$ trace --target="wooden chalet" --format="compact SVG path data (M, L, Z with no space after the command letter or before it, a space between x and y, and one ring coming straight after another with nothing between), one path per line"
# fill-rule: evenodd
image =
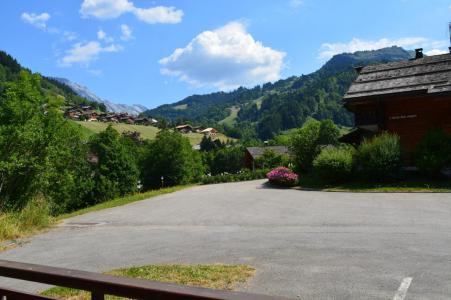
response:
M214 128L210 128L212 127L208 128L207 128L199 132L201 133L208 137L212 137L217 135L216 134L219 132Z
M409 152L413 151L419 140L429 131L433 129L441 129L451 135L451 53L433 56L423 57L422 49L416 49L416 58L406 61L400 61L355 68L360 73L344 97L344 104L347 109L355 114L355 124L358 129L343 137L341 141L355 144L359 144L364 137L369 137L382 131L386 131L398 134L403 148Z
M192 126L188 124L183 124L185 125L180 125L175 127L175 129L181 133L186 133L193 132L193 130Z

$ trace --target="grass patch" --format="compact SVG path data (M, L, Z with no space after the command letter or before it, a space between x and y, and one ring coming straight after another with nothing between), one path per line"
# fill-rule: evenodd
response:
M246 265L228 265L216 264L214 265L152 265L113 270L105 273L105 274L156 281L209 288L227 290L232 290L237 283L245 283L248 279L254 275L255 269ZM91 299L88 292L68 288L58 287L54 287L43 292L42 295L74 300ZM118 297L107 296L106 299L122 299Z
M121 123L94 122L74 121L75 123L80 125L81 127L85 128L91 132L91 135L103 131L110 125L120 133L127 131L136 131L141 134L141 138L146 139L155 139L156 135L159 130L157 127L151 126L137 125L133 125Z
M120 133L127 131L135 131L140 133L142 139L152 140L156 138L156 136L159 131L158 127L139 125L133 125L121 123L90 122L78 121L72 121L81 126L83 134L87 139L92 135L96 133L103 131L110 125ZM202 139L204 135L201 133L189 133L187 134L183 134L183 136L187 137L192 145L198 145ZM224 135L225 134L218 133L216 137L225 143L228 140L235 140Z
M300 176L300 181L299 185L303 188L334 192L442 192L451 193L451 180L441 179L443 180L428 180L414 177L392 182L385 183L375 182L368 182L356 180L344 183L331 184L325 183L316 177L309 175Z
M237 117L238 113L240 110L240 108L235 106L232 106L230 109L230 115L225 118L217 123L221 124L225 124L231 126L233 126Z
M0 242L22 238L26 236L31 235L49 227L55 223L55 219L49 215L48 205L42 200L36 199L29 202L25 208L18 212L0 213ZM9 247L0 245L0 251Z
M186 110L188 108L188 104L180 104L182 105L173 106L173 109L176 110Z
M85 208L69 213L58 216L56 220L60 220L73 217L84 214L101 210L115 207L120 206L154 197L182 190L191 186L192 185L180 185L182 186L177 186L165 188L157 190L153 190L141 193L139 193L123 197L100 203L96 205Z

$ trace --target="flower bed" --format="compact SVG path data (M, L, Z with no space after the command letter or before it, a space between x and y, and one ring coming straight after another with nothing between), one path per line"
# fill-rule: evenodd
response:
M266 174L266 176L271 184L278 185L276 186L292 187L296 185L298 181L298 175L289 169L285 167L277 167Z

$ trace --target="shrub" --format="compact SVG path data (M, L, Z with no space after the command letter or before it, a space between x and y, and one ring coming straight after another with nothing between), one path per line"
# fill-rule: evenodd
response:
M235 174L231 174L225 173L217 175L211 176L203 176L201 179L201 183L204 184L212 184L216 183L235 182L253 180L265 178L268 171L267 169L259 169L261 170L250 171L246 170Z
M291 136L290 149L294 156L294 160L297 171L302 171L307 172L311 170L313 161L320 152L321 146L328 145L336 145L338 140L339 130L331 120L324 120L320 122L315 120L311 120L304 123L306 124Z
M429 132L422 138L417 146L415 153L415 158L416 166L424 173L429 176L436 176L440 175L442 169L450 163L451 159L450 150L451 152L451 141L450 137L446 135L443 131L439 130L434 130Z
M361 169L366 177L378 181L395 178L399 172L401 164L401 149L398 135L387 133L383 133L371 139L365 139L360 146L358 152L359 162Z
M256 159L256 166L260 168L274 168L278 166L284 166L288 163L289 157L286 155L281 155L270 149L266 149L263 153L262 156Z
M279 167L274 169L267 173L267 177L270 183L276 185L280 186L291 187L296 185L298 181L298 175L289 169L285 167Z
M342 181L346 179L351 175L353 168L353 152L352 148L348 147L327 147L323 148L319 155L315 159L313 163L313 167L314 173L323 179L327 181L337 182Z

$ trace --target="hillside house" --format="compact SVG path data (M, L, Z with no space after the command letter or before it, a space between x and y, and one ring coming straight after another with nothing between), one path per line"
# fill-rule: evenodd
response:
M123 114L119 116L119 122L122 123L133 125L135 121L135 118L134 117L127 114Z
M97 121L98 113L95 111L92 110L82 111L80 118L81 119L83 118L84 120L89 122L93 121Z
M263 147L247 147L245 150L244 164L246 168L253 169L255 169L255 164L256 160L262 156L265 151L272 151L277 154L280 155L289 155L289 151L288 147L284 146L267 146Z
M72 120L76 120L76 121L80 120L81 112L77 109L75 109L71 108L73 109L68 109L65 113L65 117L70 119Z
M193 130L192 126L188 124L183 124L185 125L180 125L175 127L175 129L181 133L186 133L184 134L191 132L193 132Z
M217 135L218 131L214 128L210 128L212 127L208 128L207 128L199 132L201 133L208 137L213 137Z
M355 114L355 120L356 130L342 137L341 141L355 144L359 144L364 137L370 137L382 131L386 131L398 134L402 145L405 150L412 152L419 141L430 129L441 129L451 135L451 53L433 56L423 57L422 49L416 49L416 55L414 59L367 66L362 68L356 68L359 74L344 97L344 104L347 109Z

